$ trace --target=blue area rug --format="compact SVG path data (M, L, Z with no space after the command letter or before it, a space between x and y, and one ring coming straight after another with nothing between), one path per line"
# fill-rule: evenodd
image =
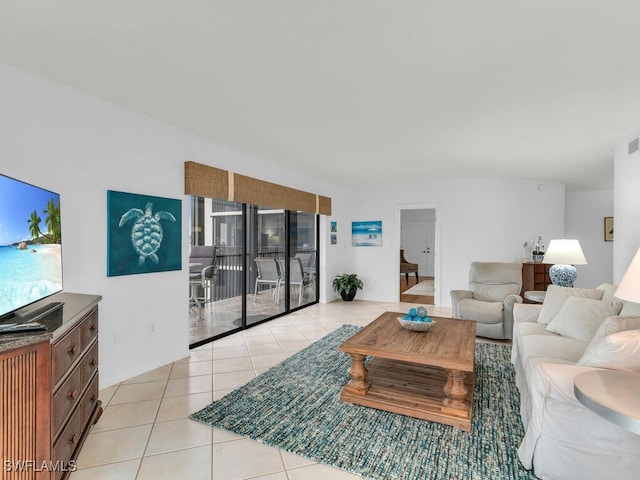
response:
M343 326L204 409L191 415L194 420L230 431L280 449L372 479L388 480L433 479L536 479L534 475L521 466L517 457L517 448L524 434L519 414L519 395L515 385L513 368L509 361L510 347L476 342L474 400L471 434L453 427L369 408L343 403L339 399L340 392L348 380L350 357L336 349L340 344L358 331L359 327Z

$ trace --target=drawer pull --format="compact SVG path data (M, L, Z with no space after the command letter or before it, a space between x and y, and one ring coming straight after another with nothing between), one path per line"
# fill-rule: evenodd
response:
M92 367L96 367L97 364L97 360L96 359L92 359L90 362L90 366Z
M74 444L76 443L77 439L77 434L74 433L70 439L69 438L69 443Z
M95 394L93 394L90 398L91 402L94 403L95 403L97 399L97 395Z
M74 400L77 396L77 390L74 389L67 394L67 398L71 400Z
M90 329L91 332L95 333L97 329L97 325L96 324L92 324L89 329Z
M78 351L78 347L74 345L68 351L69 354L72 355L76 355Z

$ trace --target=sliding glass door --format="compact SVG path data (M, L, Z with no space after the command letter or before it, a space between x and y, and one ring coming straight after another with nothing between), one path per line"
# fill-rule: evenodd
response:
M285 275L289 290L289 306L293 308L316 302L318 297L317 267L318 261L317 238L317 215L299 212L289 212L289 269Z
M283 299L285 287L280 266L286 250L286 235L285 228L286 218L284 210L273 209L251 205L247 205L247 264L246 289L250 294L247 300L247 313L246 317L247 325L251 325L280 314L286 311L286 303Z
M189 304L190 346L194 347L228 334L281 315L297 308L316 303L318 298L317 266L318 262L318 215L199 197L191 197L191 212Z

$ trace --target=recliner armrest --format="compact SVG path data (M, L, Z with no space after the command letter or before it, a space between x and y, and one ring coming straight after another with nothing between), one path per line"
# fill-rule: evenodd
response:
M452 290L450 291L452 302L452 318L458 318L458 304L462 299L473 298L473 293L468 290Z

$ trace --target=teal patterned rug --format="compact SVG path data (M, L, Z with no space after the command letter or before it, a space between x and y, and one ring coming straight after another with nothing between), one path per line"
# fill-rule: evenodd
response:
M230 431L280 449L372 479L388 480L431 479L536 479L534 475L521 466L517 457L517 448L524 434L519 414L519 395L515 385L513 368L509 361L510 347L476 342L474 402L471 434L449 426L341 402L338 395L348 380L349 356L337 350L338 345L358 331L359 327L343 326L202 410L191 415L194 420Z

